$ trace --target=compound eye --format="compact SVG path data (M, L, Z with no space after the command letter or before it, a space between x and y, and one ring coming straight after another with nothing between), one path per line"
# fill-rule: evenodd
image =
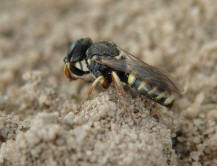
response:
M77 43L78 42L73 42L70 46L68 50L68 55L72 54L73 51Z

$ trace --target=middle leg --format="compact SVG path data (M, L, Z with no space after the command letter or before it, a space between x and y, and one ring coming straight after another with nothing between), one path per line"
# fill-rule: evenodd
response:
M124 99L126 98L126 94L125 93L121 82L117 74L115 73L117 72L112 71L112 79L114 82L116 87L123 98L121 101L124 106L126 106L126 109L130 107L129 106ZM132 120L135 125L136 123L136 121L133 115L131 110L130 109L130 114L131 120Z
M76 114L80 113L81 109L81 107L86 100L91 96L93 91L96 87L99 82L100 82L103 87L107 88L109 86L107 81L104 76L99 76L99 77L95 79L95 80L92 84L87 94L87 95L82 101L79 107L77 112L74 113Z

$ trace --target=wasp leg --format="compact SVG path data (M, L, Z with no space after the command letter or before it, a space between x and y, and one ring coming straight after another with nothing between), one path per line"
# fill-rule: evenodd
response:
M77 112L74 113L77 114L81 111L81 107L86 100L90 97L98 82L100 82L103 86L104 87L108 87L108 83L104 76L99 76L92 84L89 90L87 95L83 100L80 105Z
M92 84L89 90L85 100L86 100L90 97L98 82L99 82L104 86L106 86L107 82L108 81L104 78L106 77L100 76L96 79L95 80Z
M126 97L126 95L123 88L120 80L117 74L113 71L112 72L112 80L114 81L115 85L119 92L122 96L122 97Z
M127 97L126 96L125 92L124 91L123 87L119 78L117 74L113 71L112 72L112 79L114 82L116 87L123 98ZM135 125L136 123L136 121L132 113L132 111L130 111L130 115L131 119L132 120ZM122 103L126 108L127 110L129 107L129 106L124 99L121 101Z

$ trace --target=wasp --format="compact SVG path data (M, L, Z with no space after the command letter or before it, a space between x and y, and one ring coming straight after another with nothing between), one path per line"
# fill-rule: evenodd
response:
M135 89L137 92L158 103L169 108L171 108L176 98L176 97L180 95L180 91L175 84L166 74L162 72L158 69L146 63L124 50L118 47L116 44L105 41L94 42L89 38L83 38L78 40L70 45L67 56L63 59L65 64L64 69L65 76L70 80L83 79L82 76L88 74L92 74L95 78L95 80L92 84L87 96L87 99L92 93L92 92L99 82L104 88L108 88L111 83L114 82L119 92L124 96L124 92L121 81L127 84L132 88ZM84 71L81 64L84 60L88 70ZM80 62L80 68L75 65Z

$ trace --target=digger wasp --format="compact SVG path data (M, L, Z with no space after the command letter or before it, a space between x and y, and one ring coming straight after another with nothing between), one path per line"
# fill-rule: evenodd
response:
M180 91L175 84L169 77L158 69L146 63L134 56L120 48L116 44L105 41L94 42L89 38L83 38L78 40L70 45L67 56L63 59L65 64L64 69L65 76L70 80L83 79L81 76L88 74L92 74L95 78L95 80L92 85L88 93L87 98L92 94L92 92L99 82L104 88L108 88L112 81L114 82L118 90L122 95L124 92L121 81L127 84L137 92L158 103L169 108L171 108L173 104L176 99L176 97L180 95ZM76 67L76 63L80 63L84 60L88 70L84 71L82 67Z

